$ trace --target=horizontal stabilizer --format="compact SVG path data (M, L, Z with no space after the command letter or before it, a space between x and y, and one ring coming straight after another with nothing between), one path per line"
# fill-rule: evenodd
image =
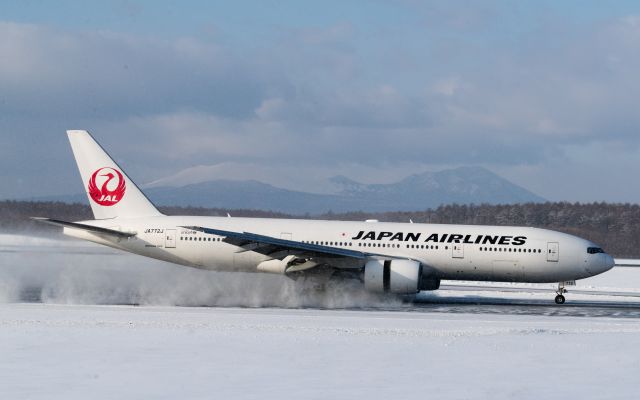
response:
M119 237L120 238L127 238L132 237L136 235L136 233L131 233L105 228L84 224L53 219L48 218L34 217L30 218L36 221L49 224L59 226L76 229Z

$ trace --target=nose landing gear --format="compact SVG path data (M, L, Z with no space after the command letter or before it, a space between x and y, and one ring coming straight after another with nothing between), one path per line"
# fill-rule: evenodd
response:
M558 288L556 291L555 303L558 304L563 304L565 303L565 299L564 294L568 292L565 287L565 282L561 282L558 284Z

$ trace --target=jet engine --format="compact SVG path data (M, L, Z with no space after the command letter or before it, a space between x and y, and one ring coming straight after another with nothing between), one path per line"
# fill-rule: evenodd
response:
M365 289L374 292L388 292L398 294L414 294L418 292L419 283L422 270L420 263L416 261L408 260L381 260L375 259L369 261L365 264L364 279Z
M410 260L381 260L376 259L368 261L365 265L364 278L365 289L374 292L385 292L397 294L414 294L422 290L434 290L439 288L440 280L427 276L423 275L422 267L419 262Z
M279 274L284 274L302 271L315 267L319 264L316 261L299 258L295 255L290 255L282 259L275 259L264 261L257 265L257 270L260 272Z

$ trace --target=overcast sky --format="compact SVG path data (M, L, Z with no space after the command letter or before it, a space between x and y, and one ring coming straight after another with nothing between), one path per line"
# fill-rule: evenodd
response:
M326 1L125 1L103 2L79 1L5 1L0 4L0 181L0 199L83 191L64 131L68 129L88 129L139 184L174 184L221 178L255 179L293 189L324 191L326 177L340 174L365 182L390 182L414 173L464 165L482 165L550 200L640 202L640 33L640 3L636 1L434 1Z

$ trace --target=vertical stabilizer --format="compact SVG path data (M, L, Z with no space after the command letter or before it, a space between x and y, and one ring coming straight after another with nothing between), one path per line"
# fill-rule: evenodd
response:
M121 217L134 217L157 216L162 215L135 184L86 130L67 130L69 139L93 213L96 219L105 219Z

